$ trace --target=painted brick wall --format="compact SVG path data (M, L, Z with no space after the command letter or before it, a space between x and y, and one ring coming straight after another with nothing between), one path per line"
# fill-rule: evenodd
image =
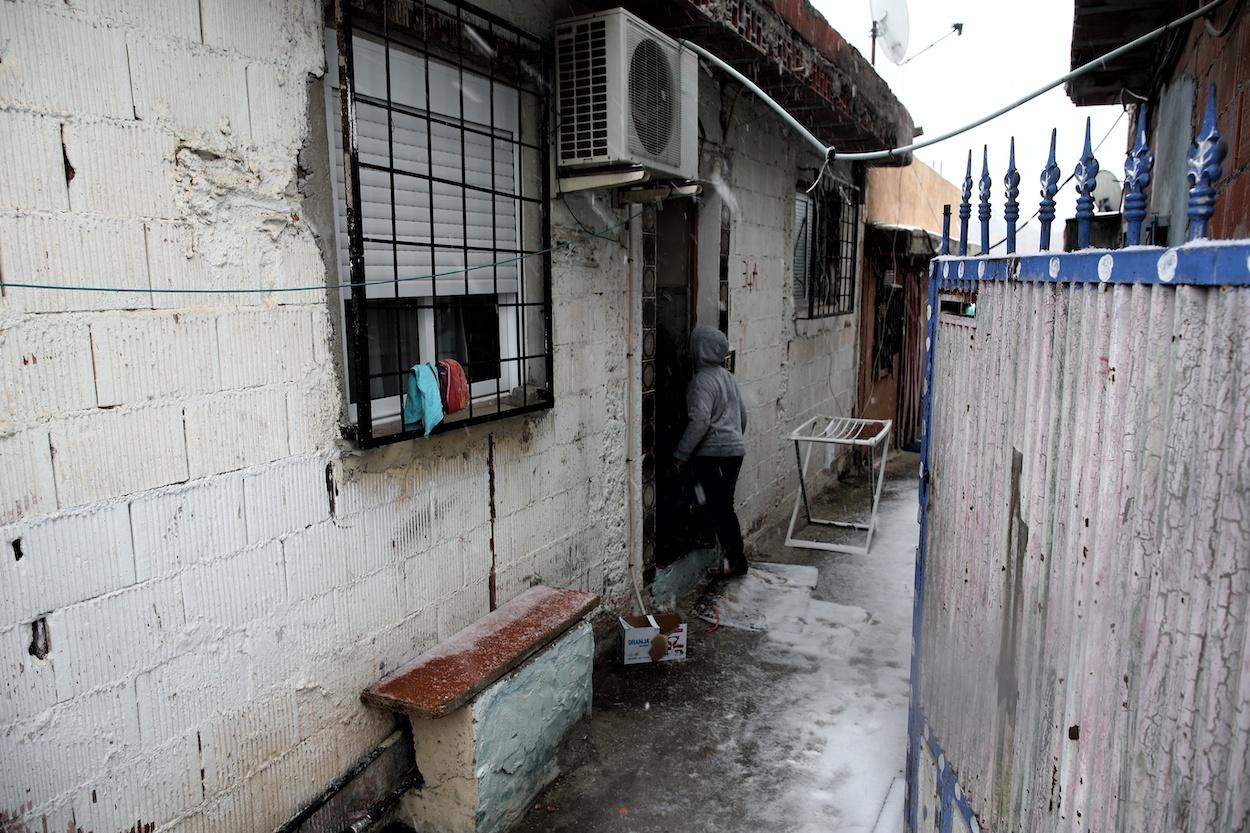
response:
M556 253L553 268L556 409L548 413L358 454L338 440L341 388L330 308L323 293L208 295L150 290L201 287L276 289L325 281L311 177L298 162L321 124L308 95L323 70L320 9L317 0L173 0L159 4L100 0L18 0L0 5L0 278L138 290L132 293L7 290L0 297L0 773L0 822L18 830L153 830L243 833L274 828L392 730L392 720L361 707L357 695L368 683L487 612L490 557L488 443L496 449L498 598L505 601L536 581L599 592L610 609L628 607L627 548L640 548L631 505L638 464L626 426L636 420L627 247L597 237ZM841 413L853 390L857 315L796 324L789 292L793 183L799 164L789 136L746 100L737 115L752 122L725 153L734 216L731 263L758 263L755 288L733 286L730 331L751 419L751 448L738 493L746 525L755 525L797 487L785 431L813 413ZM562 10L555 4L488 5L539 32ZM584 236L559 202L552 208L556 241Z

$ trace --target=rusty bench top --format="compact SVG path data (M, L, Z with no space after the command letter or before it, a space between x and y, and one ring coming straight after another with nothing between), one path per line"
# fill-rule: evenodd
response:
M450 713L564 633L598 605L599 597L591 593L534 586L363 692L362 699L366 704L423 718L438 718Z

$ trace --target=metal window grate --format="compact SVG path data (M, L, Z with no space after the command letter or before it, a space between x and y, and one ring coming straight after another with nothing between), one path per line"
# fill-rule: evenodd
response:
M332 123L337 243L342 281L352 285L341 294L351 433L361 446L378 445L426 433L403 421L408 376L413 365L449 358L459 360L469 380L470 398L463 410L447 414L435 432L550 407L553 399L551 333L547 60L540 40L495 17L464 4L442 0L339 0L327 42L337 43L339 74L327 77L328 120Z
M842 182L820 188L814 194L798 193L795 204L794 285L796 318L813 319L853 313L855 297L855 280L858 257L859 209L858 189Z
M592 19L558 29L556 48L560 70L559 84L560 144L561 164L608 157L607 55L606 22L602 19Z

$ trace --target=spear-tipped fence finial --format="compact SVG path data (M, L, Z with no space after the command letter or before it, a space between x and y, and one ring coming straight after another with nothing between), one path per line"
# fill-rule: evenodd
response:
M1052 128L1048 161L1041 174L1040 180L1042 187L1038 215L1040 223L1039 246L1042 251L1050 249L1051 228L1055 215L1055 208L1056 204L1054 198L1058 190L1059 177L1061 172L1056 161L1056 149L1057 129Z
M1083 152L1074 172L1074 179L1079 196L1076 205L1077 235L1077 249L1084 249L1090 246L1092 220L1094 215L1094 200L1092 196L1099 170L1099 164L1094 156L1091 145L1090 118L1087 117Z
M971 212L971 197L973 182L971 174L972 152L970 148L968 155L966 172L961 191L961 200L959 208L960 230L959 256L967 256L968 229Z
M990 198L991 186L991 180L988 167L988 145L983 145L983 168L979 183L979 203L978 216L980 223L980 254L985 255L989 254L989 222L991 214Z
M1150 185L1154 157L1147 144L1147 104L1142 104L1139 108L1135 137L1135 144L1127 156L1125 166L1125 182L1126 194L1124 202L1124 214L1127 225L1126 230L1126 245L1132 246L1141 244L1141 227L1146 214L1147 197L1144 190Z
M1009 255L1016 251L1016 242L1017 222L1019 215L1019 205L1018 200L1020 175L1016 166L1014 140L1014 135L1010 141L1009 162L1007 172L1004 178L1004 185L1005 197L1003 215L1007 227L1006 234L1006 250Z
M1215 193L1214 184L1222 174L1222 164L1227 152L1227 143L1219 132L1216 123L1216 85L1210 84L1203 122L1196 140L1190 147L1187 158L1189 193L1187 210L1189 222L1187 239L1191 241L1206 238L1207 224L1215 210Z
M940 255L950 255L950 249L951 206L944 203L942 215L942 237L940 251Z

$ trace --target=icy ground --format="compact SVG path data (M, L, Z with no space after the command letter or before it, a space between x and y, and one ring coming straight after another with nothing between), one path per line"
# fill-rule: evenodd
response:
M560 833L614 831L625 833L901 833L914 549L917 537L914 457L904 457L892 466L881 508L879 529L869 556L854 556L784 548L780 542L784 529L770 529L758 536L753 573L703 601L717 607L719 630L684 610L690 623L690 660L657 667L606 667L595 679L595 716L574 737L561 763L564 774L540 799L517 830ZM861 504L866 494L863 484L838 487L825 497L830 512Z

